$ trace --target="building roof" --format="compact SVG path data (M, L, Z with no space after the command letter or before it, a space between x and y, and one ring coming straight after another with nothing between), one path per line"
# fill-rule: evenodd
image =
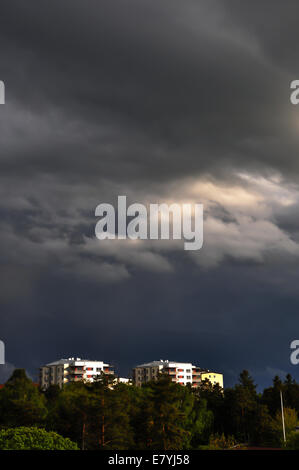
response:
M155 367L160 366L165 367L170 366L170 367L174 366L174 365L179 367L180 365L183 366L187 366L194 367L191 363L175 362L177 361L162 360L162 359L158 361L154 361L147 363L146 363L139 365L135 366L138 367Z
M70 358L65 359L63 358L58 360L50 363L47 363L46 366L50 366L67 364L71 364L75 362L79 362L86 363L84 362L93 363L101 363L105 366L108 366L108 364L105 364L104 361L102 361L86 359L72 357Z

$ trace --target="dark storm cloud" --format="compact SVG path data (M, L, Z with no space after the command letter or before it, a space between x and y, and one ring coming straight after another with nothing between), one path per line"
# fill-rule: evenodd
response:
M298 257L296 212L298 205L298 139L299 111L289 103L289 82L299 77L296 61L298 31L296 19L298 8L294 2L267 2L203 1L95 0L25 1L2 1L0 16L0 78L6 82L6 105L0 107L0 214L2 330L8 345L11 361L35 369L43 361L54 360L57 355L88 355L118 361L123 373L134 363L165 357L202 363L206 366L230 371L249 366L262 375L273 369L288 369L287 347L296 319L296 261ZM182 199L189 197L206 201L206 250L191 259L184 253L147 244L132 249L118 244L98 246L94 243L94 209L99 202L115 202L117 194L128 194L130 200ZM282 317L282 310L287 319L282 337L277 334ZM251 179L242 178L239 173L251 175ZM273 344L278 347L272 355Z
M291 0L285 2L282 9L279 1L270 2L267 0L263 0L259 2L258 6L250 3L241 3L236 0L224 0L225 9L231 17L233 22L238 24L239 28L255 39L260 46L267 60L273 62L276 66L293 74L298 74L297 48L299 37L296 18L298 13L296 2Z
M288 104L289 81L283 70L277 70L262 53L260 43L231 19L231 15L217 2L166 2L130 1L125 3L117 1L87 1L82 9L82 2L65 2L51 6L46 2L5 3L0 20L3 76L10 85L8 96L34 114L33 121L22 137L22 149L24 154L24 139L30 154L26 158L28 169L60 173L67 170L71 176L91 175L95 172L105 172L105 176L126 181L138 178L161 179L210 171L223 173L227 166L230 172L235 165L248 168L285 165L285 156L281 154L285 145L293 152L296 138L291 136L284 121ZM31 136L31 126L42 127L39 139L49 140L47 151L40 156L38 134ZM277 142L276 134L282 127L284 142ZM14 158L10 158L6 165L7 170L14 170Z

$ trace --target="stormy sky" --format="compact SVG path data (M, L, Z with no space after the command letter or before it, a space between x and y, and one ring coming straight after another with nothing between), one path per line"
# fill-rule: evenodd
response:
M0 106L0 338L5 341L7 366L0 366L0 382L16 367L24 367L34 379L41 364L63 357L76 356L113 362L120 374L126 376L134 365L159 358L184 361L223 372L225 385L232 385L240 371L247 367L260 385L268 385L275 374L283 376L289 371L299 380L298 369L290 364L290 342L298 337L299 313L299 108L290 104L290 81L299 78L298 48L299 42L297 1L179 0L26 0L2 0L0 16L0 78L6 84L6 104ZM204 204L204 245L200 251L186 252L175 242L143 241L136 243L115 240L102 242L95 238L95 207L102 202L116 203L118 195L127 195L128 201L145 203L188 202Z

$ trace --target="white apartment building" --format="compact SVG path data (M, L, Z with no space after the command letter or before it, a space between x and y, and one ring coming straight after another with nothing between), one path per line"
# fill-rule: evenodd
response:
M112 366L102 361L96 361L86 360L79 358L62 359L45 365L40 368L39 380L40 386L44 391L51 385L59 385L61 388L65 383L81 381L83 380L92 382L97 377L101 376L102 373L114 375L114 370Z
M148 382L152 380L156 380L159 374L164 373L168 374L173 382L183 385L189 384L194 388L198 387L202 380L206 379L210 380L213 385L217 383L223 388L223 375L215 372L204 370L189 363L183 363L165 360L161 360L143 364L136 366L133 370L133 382L136 386L140 386L144 383Z
M132 385L132 380L128 378L118 377L116 377L115 380L116 383L119 383L127 385Z

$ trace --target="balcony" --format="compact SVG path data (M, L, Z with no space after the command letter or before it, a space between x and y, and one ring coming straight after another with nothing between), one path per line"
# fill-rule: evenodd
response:
M73 375L74 374L79 375L83 375L84 373L85 372L83 366L82 368L74 367L69 367L68 373Z
M69 377L66 381L73 382L77 382L82 381L82 377L81 374L78 378L78 376L73 376Z

